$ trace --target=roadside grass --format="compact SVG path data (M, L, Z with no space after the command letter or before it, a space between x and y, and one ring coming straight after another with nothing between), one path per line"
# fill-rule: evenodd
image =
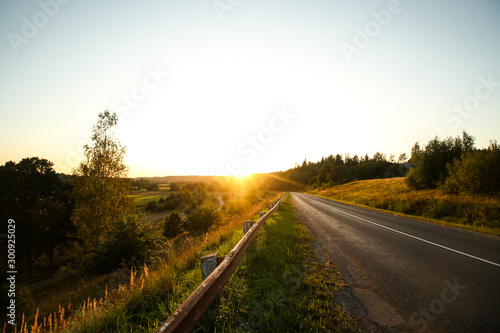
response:
M228 253L241 238L243 234L242 227L242 222L252 218L256 221L256 215L278 197L267 199L244 212L227 219L220 225L214 228L210 232L194 238L184 234L169 243L165 256L159 259L155 267L144 266L138 271L125 269L119 272L121 278L115 280L111 287L103 281L94 295L68 307L60 306L53 312L43 317L36 314L34 323L28 322L24 320L15 328L15 332L58 332L62 331L79 332L154 332L168 317L197 287L201 282L200 258L208 253L218 252L222 254Z
M128 277L124 274L120 272L94 276L89 275L83 276L79 274L68 277L58 273L55 274L55 282L35 288L30 293L30 305L25 305L20 311L24 312L24 316L25 322L31 323L35 320L35 316L42 319L45 317L54 317L54 312L59 312L57 316L60 317L63 308L66 314L75 311L75 304L82 304L90 298L92 299L101 297L106 289L112 290L113 286L128 281Z
M312 237L296 216L289 195L274 214L261 228L240 262L237 269L224 288L222 298L210 308L196 327L195 332L321 332L341 331L345 332L358 331L355 322L334 299L334 293L340 286L335 285L335 276L339 274L331 262L323 263L316 254L311 245Z
M500 197L450 195L440 189L415 191L409 189L404 182L404 178L392 178L388 179L378 179L357 181L321 190L313 190L308 193L345 202L383 210L396 212L403 216L418 217L430 222L453 226L485 233L500 236Z

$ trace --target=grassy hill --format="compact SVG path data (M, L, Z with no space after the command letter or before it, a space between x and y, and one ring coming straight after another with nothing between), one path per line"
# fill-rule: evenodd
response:
M500 197L456 195L448 195L441 189L413 191L405 185L404 178L392 178L390 179L378 179L357 181L321 190L319 189L309 191L309 193L324 197L355 204L399 213L403 215L416 216L432 222L456 226L500 236Z

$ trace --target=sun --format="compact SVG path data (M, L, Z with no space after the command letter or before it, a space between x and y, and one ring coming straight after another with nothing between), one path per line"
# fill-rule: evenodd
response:
M230 176L237 185L242 188L246 188L250 185L255 184L255 182L253 174L246 174L242 175L234 175Z

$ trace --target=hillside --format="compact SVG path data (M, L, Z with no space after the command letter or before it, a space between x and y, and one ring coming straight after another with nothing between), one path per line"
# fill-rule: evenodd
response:
M378 179L357 181L324 189L311 190L308 193L324 197L379 209L387 210L407 215L420 217L433 222L456 226L491 234L500 235L500 198L493 196L477 196L455 195L446 194L443 190L439 189L414 191L409 189L402 178L392 178L390 179Z

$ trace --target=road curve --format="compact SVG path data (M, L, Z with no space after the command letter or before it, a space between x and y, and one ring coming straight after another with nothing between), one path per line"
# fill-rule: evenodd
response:
M367 209L305 194L292 193L293 203L299 217L327 250L355 296L364 307L369 319L384 331L397 332L405 331L424 332L500 332L500 238Z

